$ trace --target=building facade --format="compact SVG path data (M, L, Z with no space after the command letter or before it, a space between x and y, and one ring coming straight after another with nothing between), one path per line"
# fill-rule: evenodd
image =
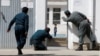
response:
M91 28L92 26L93 31L96 35L97 39L97 42L100 43L100 38L99 38L100 36L99 31L100 33L99 18L100 18L99 13L100 12L99 9L100 9L99 7L99 3L100 1L99 0L93 1L95 0L0 0L0 11L4 13L6 20L7 18L7 23L3 23L5 22L1 19L0 20L0 48L15 48L16 44L14 33L14 27L12 27L12 29L10 33L8 33L6 32L8 25L11 20L17 13L21 12L21 8L25 6L29 7L29 13L28 13L30 17L30 21L29 25L30 29L29 27L28 39L25 47L27 48L31 47L29 45L29 40L32 35L35 31L39 29L43 29L47 26L50 27L51 30L50 33L53 37L54 35L54 24L57 24L57 36L53 38L68 38L68 47L69 49L73 49L74 46L73 42L78 42L77 30L75 26L73 24L69 23L68 23L71 28L71 32L68 28L66 22L65 23L62 19L63 16L67 17L64 15L64 11L67 9L69 9L71 12L76 11L77 11L81 12L87 16L92 23L92 24Z
M34 12L33 8L34 10L33 5L34 7L33 3L33 0L27 0L29 1L25 0L24 1L22 0L0 0L0 11L3 12L4 16L5 14L5 20L6 18L7 22L6 24L0 16L0 48L16 48L16 43L15 36L14 32L15 34L14 29L14 24L13 27L12 26L11 30L8 34L7 32L7 29L10 22L16 14L21 12L22 7L27 6L29 7L29 11L28 14L30 18L29 19L30 23L29 21L29 30L27 42L25 48L29 48L29 42L30 38L34 32L35 30L35 20L34 16L35 18L34 13ZM30 6L31 4L32 6Z
M5 22L1 19L0 20L0 48L15 48L16 46L16 44L14 32L14 26L12 27L11 32L8 33L6 32L8 25L13 17L18 13L21 12L22 7L26 6L29 7L29 13L28 13L30 18L28 19L30 19L29 28L28 39L25 47L28 48L29 46L29 40L31 36L36 30L40 29L44 29L46 24L47 24L48 28L49 26L51 30L50 33L52 36L54 35L54 24L57 24L57 37L54 37L55 38L60 37L58 38L62 37L66 38L66 34L67 36L66 31L67 33L66 28L66 22L65 22L60 18L63 16L65 16L63 12L67 9L67 1L65 0L60 0L62 1L58 0L47 0L47 2L46 0L47 6L44 2L44 6L46 5L46 7L45 7L47 11L46 12L44 8L44 12L40 12L41 7L37 7L39 6L38 5L40 6L39 1L38 2L34 0L0 0L0 11L3 12L7 21L7 23L3 23ZM41 16L45 16L44 18L40 16L42 15L40 14L44 14L43 13L45 14ZM42 19L42 21L39 25L39 20L40 22ZM66 30L61 29L63 28ZM44 13L45 11L46 13L46 14ZM41 15L38 15L39 14ZM45 18L47 19L44 19Z
M91 25L93 32L93 34L94 32L97 40L97 43L100 43L100 37L99 39L100 35L99 34L100 30L99 27L100 29L99 24L99 18L100 18L98 13L100 13L99 8L100 10L99 6L98 6L100 1L98 0L70 0L68 1L69 5L68 3L68 8L71 12L76 11L82 12L82 13L86 15L89 20L91 21L92 25ZM75 26L73 24L69 23L70 27L71 25L72 31L68 30L69 33L68 38L68 47L69 49L73 49L74 47L74 46L73 42L77 42L78 43L79 38L76 37L78 37L77 34L77 30ZM86 38L84 39L88 41L84 41L87 42L91 42ZM70 39L70 37L71 37L71 38Z
M68 9L67 0L47 0L47 19L46 17L47 26L50 27L51 31L50 33L51 33L53 37L54 33L54 24L57 24L57 36L53 38L60 38L58 37L62 38L60 37L65 38L66 38L67 34L66 35L67 31L66 27L67 29L66 22L63 21L62 18L64 15L65 17L64 12L64 11Z

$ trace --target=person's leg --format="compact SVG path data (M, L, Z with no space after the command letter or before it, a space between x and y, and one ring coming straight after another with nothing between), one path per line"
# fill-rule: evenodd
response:
M35 40L33 40L34 50L39 50L39 41Z
M24 54L22 52L22 48L23 48L26 42L26 37L24 31L20 30L19 34L20 36L19 35L20 43L17 48L18 48L18 54L20 55Z
M26 40L27 36L25 36L25 31L23 30L21 30L20 39L21 44L20 47L22 49L26 43Z
M17 45L18 55L22 54L21 48L20 47L21 43L20 38L20 31L19 30L15 30L15 33Z
M87 35L89 39L92 43L92 49L94 50L96 46L96 38L90 27L91 26L86 26L88 27L87 30Z
M90 39L92 43L92 48L94 51L97 45L96 46L97 41L96 43L96 37L94 33L90 30Z
M56 32L54 32L54 36L56 37Z
M34 49L37 50L47 50L47 49L43 43L41 42L43 41L40 41L34 40Z
M39 47L40 47L40 50L47 50L47 48L42 42Z
M57 34L57 32L55 32L55 37Z
M79 47L75 50L83 50L83 42L84 44L83 38L84 40L84 35L80 35L79 38Z
M84 22L82 22L79 26L79 47L75 50L83 50L84 37L86 33L86 30Z

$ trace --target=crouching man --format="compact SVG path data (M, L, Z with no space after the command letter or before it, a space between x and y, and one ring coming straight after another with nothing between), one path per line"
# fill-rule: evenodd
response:
M34 49L37 50L47 50L47 48L44 44L43 41L45 41L45 37L46 38L50 40L52 39L52 36L48 33L50 32L50 28L46 28L43 30L37 30L33 35L30 40L30 45L34 45Z

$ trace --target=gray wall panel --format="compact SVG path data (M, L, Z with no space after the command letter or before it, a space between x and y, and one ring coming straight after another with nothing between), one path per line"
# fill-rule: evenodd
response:
M14 32L14 24L13 27L12 26L11 31L8 33L6 32L8 27L8 25L12 19L17 13L21 12L21 8L20 4L21 6L20 0L10 0L10 6L1 6L0 9L4 14L7 21L7 23L4 23L3 19L1 22L0 20L0 29L1 27L0 32L1 36L0 37L0 48L16 48L16 42ZM29 28L30 26L27 40L27 44L26 42L25 48L29 48L29 40L33 33L34 33L34 30L35 26L34 28L35 24L34 23L36 22L32 22L35 20L33 14L33 8L30 8L29 11L28 15L29 13L29 22L30 20L29 24Z

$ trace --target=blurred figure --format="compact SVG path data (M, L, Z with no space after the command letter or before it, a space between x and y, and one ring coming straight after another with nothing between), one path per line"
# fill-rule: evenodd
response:
M57 24L54 24L54 37L56 37L57 31Z
M67 19L64 17L62 17L64 21L68 22L72 22L78 29L79 33L79 47L75 50L83 50L83 46L84 42L83 40L86 34L87 36L92 43L92 49L93 51L96 47L96 38L92 31L90 25L92 24L90 22L85 15L79 12L77 12L69 13L71 12L67 10L66 9L65 14L68 18Z
M46 37L47 38L50 40L52 39L52 36L48 33L50 32L50 28L46 28L43 30L37 30L33 35L30 40L30 45L34 45L34 49L37 50L47 50L47 47L44 45L43 40L44 42Z
M22 55L22 50L21 50L24 46L25 45L28 32L29 24L29 16L27 15L28 11L28 8L27 7L23 7L22 10L22 12L16 15L11 21L8 28L7 32L9 32L13 24L15 23L15 35L17 43L17 45L18 55Z

